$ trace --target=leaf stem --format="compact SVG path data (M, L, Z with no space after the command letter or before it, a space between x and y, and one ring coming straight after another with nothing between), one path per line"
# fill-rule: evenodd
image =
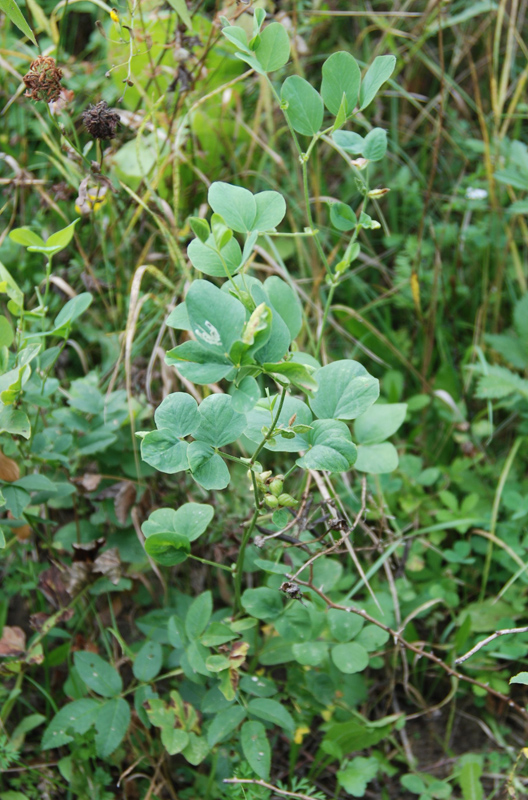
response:
M249 524L243 536L236 564L235 575L235 613L241 612L241 589L245 552L256 524L259 514L259 491L253 467L258 456L264 447L267 441L271 438L281 413L286 396L287 387L283 386L278 407L272 422L270 428L257 448L248 464L251 474L253 485L255 509Z

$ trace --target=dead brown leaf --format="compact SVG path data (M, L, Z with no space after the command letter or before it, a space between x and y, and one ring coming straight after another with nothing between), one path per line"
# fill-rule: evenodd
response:
M42 572L39 577L38 588L50 603L54 609L58 609L69 604L70 598L66 586L62 570L54 564Z
M92 569L92 573L99 573L107 577L116 586L121 577L121 565L118 547L115 548L111 548L98 555L94 562Z
M14 482L20 478L20 470L18 464L13 460L7 457L0 451L0 480L7 482Z
M91 492L95 491L98 487L102 479L101 475L97 473L85 473L84 475L78 478L73 479L73 482L87 492Z
M24 631L18 626L4 626L1 639L0 640L0 657L15 656L19 656L24 655L26 643L26 636Z
M133 482L127 481L119 483L119 488L114 500L114 507L117 518L121 525L125 525L127 520L128 514L130 509L135 502L136 498L136 488Z

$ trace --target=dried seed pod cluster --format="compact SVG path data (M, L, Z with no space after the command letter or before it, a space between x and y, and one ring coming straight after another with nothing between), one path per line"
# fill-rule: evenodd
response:
M57 67L54 57L40 56L32 62L29 70L23 78L26 89L25 96L37 101L42 100L49 103L58 99L61 91L62 70Z
M103 100L94 105L89 106L83 113L83 122L86 128L92 137L96 139L111 139L115 138L118 124L120 123L120 119L119 115L109 108L107 102Z

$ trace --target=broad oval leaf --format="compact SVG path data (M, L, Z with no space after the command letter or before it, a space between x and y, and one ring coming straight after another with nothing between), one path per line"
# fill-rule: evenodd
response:
M313 136L320 130L324 115L324 107L322 98L315 88L308 82L299 76L289 76L281 88L281 101L288 104L285 113L295 131L304 135Z
M187 249L187 253L190 261L196 269L203 273L213 277L221 277L225 278L233 275L239 270L243 263L242 252L238 241L233 237L229 240L225 246L221 248L220 253L216 251L214 237L211 235L205 243L198 238L194 239L189 245Z
M259 619L267 621L271 621L277 618L281 613L283 609L283 605L282 598L278 590L274 590L267 587L260 587L253 589L246 589L243 594L241 599L242 605L248 614Z
M196 441L204 442L214 447L222 447L237 440L247 427L246 415L233 410L233 401L230 395L215 393L204 399L198 408L201 418L200 425L195 434Z
M292 287L283 280L275 275L267 278L263 285L265 291L274 309L281 317L287 326L290 332L291 339L294 340L300 332L302 325L302 307L297 294Z
M194 480L204 488L208 490L220 490L227 487L230 481L230 474L226 465L221 456L215 453L212 446L203 442L197 441L189 443L188 454L189 466Z
M240 301L205 280L197 280L192 283L186 295L186 305L192 330L196 338L203 348L223 357L228 355L234 342L240 338L246 318L245 308Z
M247 189L224 182L212 182L208 192L208 202L214 212L221 215L228 227L240 233L246 233L252 230L257 212L257 206L253 194Z
M271 762L271 754L269 742L267 738L265 728L260 722L254 721L247 721L242 727L240 739L244 755L249 764L254 771L260 778L265 779L269 777Z
M349 205L341 202L336 202L331 204L330 209L330 216L333 226L338 230L347 232L354 229L357 224L357 219L354 211Z
M215 353L203 346L198 342L190 340L170 350L166 355L165 360L168 365L175 366L181 375L194 383L201 384L215 383L234 371L232 362L226 357L219 353Z
M87 686L98 694L104 697L114 697L119 694L123 690L122 680L118 671L106 661L96 654L88 651L78 651L74 653L74 663L80 677Z
M259 385L254 377L246 376L233 391L232 396L234 410L240 413L245 413L253 409L255 405L261 396Z
M154 419L158 429L169 429L171 433L174 437L183 437L194 433L200 424L200 419L197 402L191 395L180 392L168 394L155 411Z
M152 641L146 641L139 651L136 655L133 665L133 673L135 678L144 682L148 682L154 679L160 672L163 660L163 653L161 645L158 642Z
M106 758L114 752L120 744L125 736L130 722L131 715L128 703L122 698L114 698L101 706L95 722L97 733L95 738L95 742L97 755L101 758Z
M357 458L354 467L359 471L371 474L380 474L392 472L398 467L399 460L396 448L389 441L384 443L367 445L359 445Z
M248 705L248 709L249 713L283 728L290 733L294 733L295 723L293 718L289 712L281 703L276 700L265 698L257 698L250 701Z
M359 100L360 104L360 110L364 110L372 101L380 88L391 76L396 66L396 58L392 55L377 56L369 67L363 79L361 84Z
M322 663L326 659L328 652L328 646L327 642L315 641L313 642L302 642L294 644L292 648L293 655L298 663L304 666L317 666Z
M371 130L364 139L362 154L365 158L371 161L379 161L385 156L387 149L387 131L378 127Z
M154 534L169 532L176 532L185 536L190 543L195 540L206 530L214 515L214 508L209 504L185 503L176 510L172 509L156 509L142 526L142 533L148 538Z
M191 640L199 638L206 628L212 613L212 595L210 591L205 591L193 600L187 612L185 619L185 627L187 635Z
M207 734L207 740L210 747L214 746L228 737L240 724L246 717L246 710L240 706L232 706L222 711L215 716L210 725Z
M84 292L70 299L61 310L55 319L54 324L54 332L57 332L61 328L69 326L72 322L86 311L93 301L92 293Z
M155 561L165 566L173 566L186 560L190 549L190 544L188 539L181 533L167 532L165 533L154 533L146 539L144 544L145 550Z
M279 192L273 191L264 191L254 195L256 207L256 213L252 229L259 232L263 232L272 230L281 223L286 213L286 203L283 196Z
M345 424L337 420L325 419L313 422L311 430L305 435L310 447L306 454L297 460L296 464L306 469L324 470L332 472L347 472L355 462L357 457L357 448L351 440L350 432Z
M158 430L150 432L141 440L141 454L144 461L160 471L171 474L188 469L187 450L188 444L175 436L167 429Z
M335 131L332 135L334 142L347 153L355 155L363 155L364 139L360 134L349 131Z
M16 243L28 247L28 246L45 247L45 242L38 234L27 227L23 226L23 227L16 228L10 231L9 238Z
M290 54L290 43L287 31L280 23L272 22L263 29L260 34L260 40L255 52L256 59L265 72L272 72L282 67L288 62Z
M381 404L377 403L369 408L367 411L355 420L354 427L355 438L359 444L372 444L381 443L396 432L400 427L405 419L407 408L407 404L403 403L387 404Z
M61 747L73 740L73 736L67 731L83 734L94 724L101 705L98 701L88 698L82 698L63 706L52 719L42 735L42 750Z
M251 55L252 51L248 48L248 41L246 32L240 26L224 26L221 33L230 41L242 50L245 54Z
M369 659L367 650L361 645L354 643L343 643L335 646L332 650L331 656L334 663L339 670L346 674L352 674L363 671L368 665Z
M322 69L322 77L321 92L326 108L335 116L339 113L344 94L346 99L346 115L350 114L357 104L361 77L359 66L351 54L344 51L339 51L331 55L324 63Z
M354 638L361 630L364 624L363 618L356 614L339 609L329 609L327 613L328 622L330 631L334 638L342 643L347 642Z
M367 410L379 396L379 381L370 375L360 363L350 360L343 360L334 362L323 367L314 374L320 388L311 402L312 411L321 419L342 419L349 420L354 419Z

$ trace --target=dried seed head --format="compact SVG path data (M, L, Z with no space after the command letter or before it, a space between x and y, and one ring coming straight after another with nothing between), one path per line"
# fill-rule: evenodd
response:
M83 122L86 128L92 137L96 139L111 139L115 137L118 123L120 123L120 119L119 115L110 109L104 100L87 108L83 113Z
M36 101L41 100L49 103L57 99L60 95L61 89L62 70L57 67L55 60L51 57L40 56L31 63L28 73L24 76L23 80L27 90L24 95Z

